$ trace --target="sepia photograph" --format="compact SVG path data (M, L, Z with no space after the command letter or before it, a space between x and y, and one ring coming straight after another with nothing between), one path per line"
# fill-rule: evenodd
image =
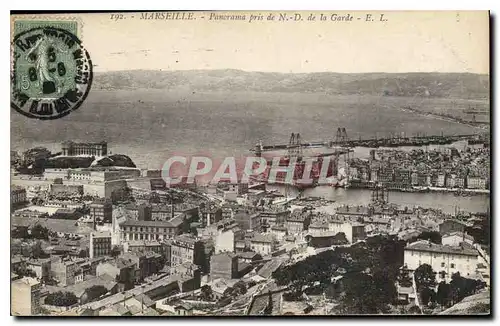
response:
M10 13L10 311L12 316L67 317L225 317L280 316L287 317L400 316L444 318L451 315L491 317L490 258L491 119L490 96L490 12L482 11L128 11L124 12Z

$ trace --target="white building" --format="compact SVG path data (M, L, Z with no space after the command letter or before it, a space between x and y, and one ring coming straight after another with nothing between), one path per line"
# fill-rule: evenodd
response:
M451 232L453 233L449 233L442 236L442 244L445 245L454 246L458 246L463 242L470 243L468 244L473 245L474 241L474 238L466 233L458 232Z
M250 244L251 250L264 256L271 254L271 252L273 252L275 248L274 244L275 244L273 237L269 234L265 235L261 234L255 234L253 238L250 240Z
M445 174L438 174L436 184L437 187L445 187Z
M24 278L16 280L11 283L11 314L15 316L29 316L38 314L40 309L40 291L41 287L40 282L33 278L29 277L24 277Z
M467 188L472 189L486 189L486 179L484 178L478 177L474 177L468 176L467 179Z
M14 205L22 204L27 202L27 193L25 188L18 186L12 186L11 191L11 204Z
M473 246L468 243L463 243L459 246L442 245L434 244L425 240L410 243L405 249L404 254L404 263L409 270L413 271L423 264L429 264L437 274L436 276L438 279L445 278L449 280L453 274L459 272L462 277L475 276L478 262L478 252Z
M287 229L283 226L274 226L272 227L271 228L271 233L277 240L279 242L283 241L287 234Z
M217 254L223 252L234 252L235 236L233 230L222 230L222 231L218 233L215 237L215 254Z

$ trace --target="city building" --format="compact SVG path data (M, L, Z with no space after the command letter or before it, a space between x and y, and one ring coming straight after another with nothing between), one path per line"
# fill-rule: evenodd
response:
M373 212L372 211L369 206L365 206L355 205L357 206L343 205L345 206L341 206L336 209L337 218L340 219L351 219L364 218L368 216L371 216ZM378 199L382 200L383 194L381 190L377 198L374 199Z
M131 260L119 257L114 260L101 262L96 268L96 276L101 276L106 274L112 277L120 283L120 290L127 290L133 288L136 281L139 280L139 271L136 266L136 262Z
M445 184L446 188L456 188L457 186L456 182L457 176L454 174L447 174L445 180Z
M311 223L308 228L308 234L317 234L329 231L329 223L325 221L325 222L320 221L316 221L312 223Z
M11 314L15 316L29 316L38 314L40 311L40 294L41 286L40 282L33 278L29 277L24 277L11 282Z
M478 259L478 252L474 247L467 243L463 243L459 246L441 245L431 243L430 241L423 240L412 243L405 247L404 254L404 263L410 271L414 271L420 266L424 264L429 264L437 274L438 279L445 279L449 280L453 274L459 272L461 276L466 277L476 274Z
M50 258L45 258L47 259L29 259L26 263L26 268L31 270L35 273L38 280L42 282L46 282L50 280L51 274L51 262Z
M329 247L331 246L339 243L339 238L338 233L333 232L329 231L324 231L326 232L317 232L313 234L306 234L305 238L309 246L316 248L320 248Z
M239 237L235 236L235 230L237 229L228 229L226 230L220 230L215 236L215 253L226 252L234 252L234 248L236 239L242 237Z
M259 231L262 224L261 223L260 213L250 213L249 211L245 210L238 210L234 216L234 219L241 229L245 231L249 230L258 231Z
M198 265L203 269L206 267L206 260L203 241L191 235L186 234L175 237L170 243L171 247L171 266L175 266L188 262Z
M276 226L272 226L270 232L277 240L279 242L283 241L287 234L287 230L286 227L282 226L274 225Z
M186 262L172 267L170 269L171 276L180 276L183 280L182 284L179 285L181 291L184 292L193 291L200 288L201 284L201 270L199 266L190 262Z
M95 201L90 204L90 214L91 218L95 221L97 220L108 223L111 223L112 219L113 206L111 201L108 199L100 199Z
M11 205L14 206L18 206L27 203L27 198L26 189L22 187L18 186L12 186L11 189Z
M457 176L455 180L455 187L458 188L467 188L466 183L467 179L464 176L460 175L461 176Z
M145 278L157 273L164 267L164 262L161 254L151 252L131 252L120 255L120 258L126 261L134 262L136 269L136 280L143 281Z
M441 173L437 175L437 179L436 184L437 187L445 187L446 185L446 174L442 173Z
M464 233L465 231L466 226L464 222L458 220L452 219L448 219L439 224L439 232L442 236L443 235L451 233L456 232Z
M349 243L353 243L360 240L364 240L366 237L365 230L365 226L364 224L353 222L355 223L344 223L342 226L341 232L345 233L346 238Z
M414 170L411 174L411 185L414 186L418 186L419 184L419 176L417 172L415 171Z
M248 183L226 183L222 182L217 185L216 192L216 194L220 195L227 201L231 201L235 202L237 199L237 197L242 195L248 193Z
M107 156L108 152L107 142L101 141L103 142L91 143L78 143L71 141L66 141L61 144L62 155L67 156L77 156L81 155L94 156Z
M287 233L293 235L299 234L303 232L304 230L308 228L311 221L311 217L309 213L303 212L294 211L291 215L287 217L285 224L285 226L287 229Z
M152 209L151 205L145 203L141 203L137 208L138 218L138 220L143 221L151 221L152 219Z
M75 274L77 270L77 264L73 261L69 260L65 260L61 257L54 256L55 259L51 262L51 271L53 278L57 281L59 286L66 286L75 284Z
M262 260L262 255L252 251L244 251L246 252L241 252L236 254L238 258L239 262L242 262L250 264L257 261Z
M487 181L485 178L474 176L467 176L467 188L472 189L487 189Z
M460 232L453 232L446 234L442 235L442 245L458 246L462 243L465 242L471 245L475 244L474 243L474 238L470 235L466 233Z
M89 254L91 259L110 255L112 247L111 241L112 237L110 232L92 232L90 235L89 250Z
M202 224L202 226L209 226L222 220L222 208L212 204L207 204L200 207L200 220Z
M290 211L283 209L267 209L260 212L260 216L262 223L262 224L272 226L270 227L277 225L283 225L290 214Z
M159 240L170 239L182 233L184 221L183 214L180 214L174 218L168 221L150 221L128 220L125 221L120 224L120 232L122 236L122 241L139 240Z
M229 279L233 279L238 277L238 258L235 254L228 252L223 252L218 254L212 255L210 261L210 276L211 280L215 280L219 278Z
M149 241L147 240L130 240L132 241L124 242L123 244L124 252L145 252L149 251L154 252L160 254L165 254L165 245L162 243L158 241L154 240Z
M253 235L253 236L250 240L250 246L251 250L263 256L269 255L276 249L276 245L275 241L272 236L273 235L268 234L266 235L258 233L257 233Z

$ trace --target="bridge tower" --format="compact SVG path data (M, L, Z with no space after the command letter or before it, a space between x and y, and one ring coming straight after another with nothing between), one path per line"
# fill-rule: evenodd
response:
M288 156L291 157L302 157L302 147L300 133L294 134L296 133L292 133L290 137L288 148Z
M346 130L344 127L339 127L337 130L336 135L335 142L339 143L340 142L346 142L349 140L347 135Z
M255 146L255 150L254 150L256 157L261 157L263 148L263 145L261 140L259 140L259 141Z
M340 127L337 129L335 141L339 146L348 148L349 150L349 139L347 135L346 129L344 127ZM346 154L344 156L344 164L346 172L347 182L349 182L349 167L350 155L350 151L348 150ZM338 162L338 156L337 158L337 164Z
M385 204L389 202L389 194L386 188L384 187L379 183L378 183L373 190L371 196L371 200L373 204Z

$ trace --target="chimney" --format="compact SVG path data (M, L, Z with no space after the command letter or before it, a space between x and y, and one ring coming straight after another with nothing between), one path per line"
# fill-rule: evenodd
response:
M175 218L174 217L174 206L173 197L171 197L171 219Z

